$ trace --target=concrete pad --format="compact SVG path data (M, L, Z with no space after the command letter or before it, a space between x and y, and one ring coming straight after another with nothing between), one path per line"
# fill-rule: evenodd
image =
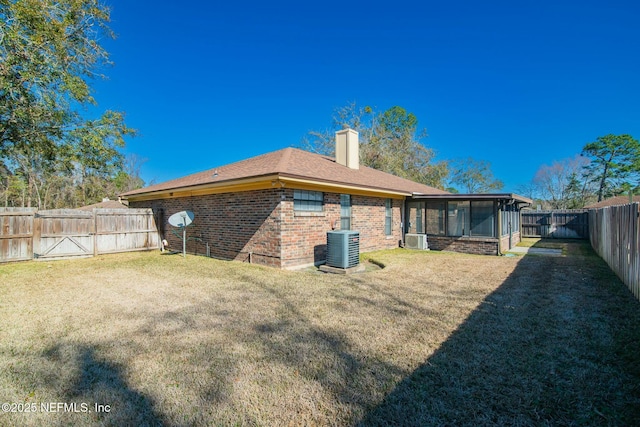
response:
M506 253L527 254L539 255L554 256L562 256L562 249L543 248L527 247L521 247L517 246L505 252L508 252Z
M343 274L351 274L355 273L364 272L367 267L363 264L359 264L359 265L352 267L344 269L325 265L320 265L319 270L326 273Z

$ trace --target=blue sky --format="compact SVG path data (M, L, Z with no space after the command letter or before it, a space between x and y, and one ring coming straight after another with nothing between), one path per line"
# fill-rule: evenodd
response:
M115 65L104 70L109 80L94 83L99 107L126 111L128 124L139 130L140 136L129 141L126 151L147 159L142 169L142 178L156 183L290 146L299 146L305 133L330 127L333 110L350 102L383 110L398 105L415 114L430 136L422 142L437 152L437 161L469 157L490 161L495 176L505 182L505 191L516 192L521 185L529 183L539 166L577 155L585 144L605 134L629 133L640 139L640 25L640 4L636 1L470 1L318 2L284 1L256 2L109 0L116 40L102 40Z

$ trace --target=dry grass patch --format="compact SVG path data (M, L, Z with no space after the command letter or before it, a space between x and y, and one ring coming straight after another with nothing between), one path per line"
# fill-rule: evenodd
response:
M501 421L510 424L622 424L638 415L638 348L626 340L638 337L632 325L640 319L639 306L595 256L571 263L571 258L503 258L396 250L368 255L385 269L347 277L307 272L292 272L197 257L164 256L157 253L134 253L51 263L25 263L0 266L0 401L23 403L65 402L110 404L110 413L62 413L0 414L0 425L213 425L488 424Z

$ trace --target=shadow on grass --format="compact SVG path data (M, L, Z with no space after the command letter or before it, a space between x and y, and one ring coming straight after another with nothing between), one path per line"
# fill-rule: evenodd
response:
M391 364L362 353L350 344L350 340L337 331L332 331L317 325L303 314L289 299L286 294L276 287L267 286L246 275L243 281L252 282L281 302L283 311L289 320L283 321L276 319L256 325L253 338L261 343L267 358L296 368L296 372L309 380L319 383L325 391L331 393L340 406L352 406L371 407L375 398L369 393L362 392L368 389L387 389L391 383L392 378L401 375L404 371Z
M592 256L544 257L524 256L513 272L496 291L489 295L433 355L411 374L407 376L374 408L360 420L359 425L401 426L450 425L633 425L640 417L640 333L640 305L600 259Z
M50 382L48 386L58 390L58 401L70 405L63 410L58 410L62 416L77 425L95 424L106 425L119 425L160 426L164 424L162 417L155 411L153 400L130 387L124 377L120 366L97 357L94 347L82 345L57 345L45 351L43 355L47 361L47 365L61 371L56 375L46 377ZM79 417L89 417L81 421ZM61 418L61 423L67 422Z

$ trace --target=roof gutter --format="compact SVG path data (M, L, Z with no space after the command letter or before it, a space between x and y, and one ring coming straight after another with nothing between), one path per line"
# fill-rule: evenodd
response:
M345 190L351 194L375 195L387 197L399 198L410 197L412 192L402 191L371 186L362 186L350 184L345 184L335 181L314 179L310 179L293 175L280 174L279 181L294 188L309 187L316 187L311 189L325 190L328 189L344 193Z
M152 200L157 199L194 196L227 192L238 190L246 190L252 187L263 187L266 182L270 185L278 180L278 174L268 174L249 178L221 181L204 184L171 188L152 191L141 191L136 193L128 192L119 196L130 201Z
M407 191L401 191L370 186L346 185L339 182L327 180L310 179L298 176L278 173L240 179L223 181L204 184L151 191L132 192L121 194L122 198L129 201L141 201L205 195L237 191L245 191L271 188L276 187L284 187L315 190L320 191L334 191L338 193L346 193L371 196L398 198L410 197L412 193Z

